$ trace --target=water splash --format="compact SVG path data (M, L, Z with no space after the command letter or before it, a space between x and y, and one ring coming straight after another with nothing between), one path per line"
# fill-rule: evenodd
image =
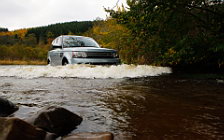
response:
M103 78L101 79L109 78L113 78L117 79L122 78L135 78L140 77L157 76L162 74L171 73L171 68L165 67L158 67L146 65L130 65L122 64L124 65L112 66L102 66L82 65L78 65L56 66L0 66L0 76L3 77L15 77L26 78L31 79L29 78L48 77L61 77L65 78L69 77L86 78Z

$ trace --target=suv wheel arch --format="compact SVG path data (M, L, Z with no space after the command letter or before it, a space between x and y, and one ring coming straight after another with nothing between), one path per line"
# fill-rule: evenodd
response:
M66 65L70 63L68 61L67 58L64 57L62 60L62 65Z

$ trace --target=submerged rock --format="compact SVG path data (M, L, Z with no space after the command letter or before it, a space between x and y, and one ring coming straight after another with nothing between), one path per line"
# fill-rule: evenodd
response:
M113 140L113 134L108 132L96 132L98 133L94 132L87 132L85 133L80 133L68 136L63 137L62 140Z
M0 140L54 140L56 135L48 133L43 130L40 129L35 127L20 119L16 118L8 117L3 117L5 118L0 117Z
M61 107L53 106L49 106L51 107L46 107L42 109L35 114L30 118L26 119L25 121L48 132L54 133L60 136L66 135L74 129L75 129L77 125L78 125L82 122L82 118L79 116Z
M216 79L217 83L219 84L223 84L224 82L224 80L218 79Z
M10 101L6 99L0 97L0 117L5 117L10 115L19 109L17 106Z

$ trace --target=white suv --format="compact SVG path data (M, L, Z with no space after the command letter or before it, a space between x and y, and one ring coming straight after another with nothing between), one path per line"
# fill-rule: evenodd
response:
M101 48L100 47L96 41L91 38L82 36L81 36L62 35L53 40L51 49L48 53L48 64L55 65L77 64L120 64L120 60L116 50L111 49Z

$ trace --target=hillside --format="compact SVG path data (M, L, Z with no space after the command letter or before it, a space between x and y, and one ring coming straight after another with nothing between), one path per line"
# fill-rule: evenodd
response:
M49 49L51 41L56 37L63 34L71 34L80 35L87 31L88 30L93 27L93 22L91 21L81 21L83 22L73 21L75 22L70 22L53 24L46 26L29 28L27 29L23 29L12 31L8 31L8 29L6 28L0 28L0 60L6 60L7 62L12 60L31 61L45 61L47 53Z
M17 38L23 41L23 39L28 37L32 38L33 36L36 40L36 43L44 42L46 44L48 39L50 38L54 38L60 35L65 34L74 34L78 35L83 33L85 32L93 26L93 22L91 21L85 21L77 22L79 21L76 21L72 22L58 23L45 26L29 28L27 29L23 29L12 31L8 31L8 29L6 28L0 28L0 44L8 44L12 45L12 41L11 42L8 40L15 40L17 41L13 41L13 44L18 42Z

